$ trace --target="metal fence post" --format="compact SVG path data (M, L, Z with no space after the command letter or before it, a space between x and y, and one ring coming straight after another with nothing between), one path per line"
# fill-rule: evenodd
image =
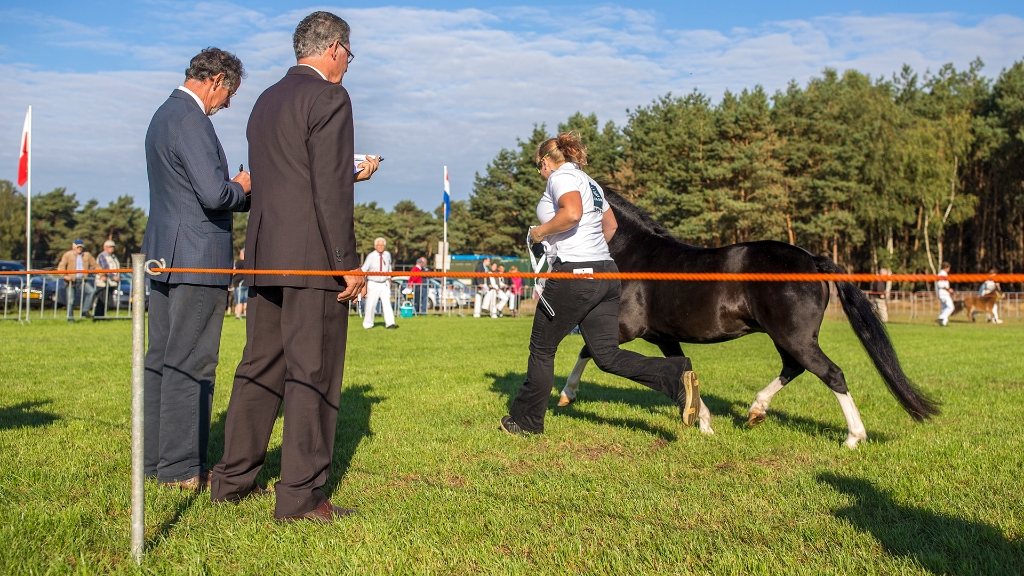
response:
M131 555L137 564L141 564L144 551L144 424L143 420L144 410L143 397L144 389L145 305L145 254L132 254L132 289L131 296L133 301L132 328L132 417L131 440Z

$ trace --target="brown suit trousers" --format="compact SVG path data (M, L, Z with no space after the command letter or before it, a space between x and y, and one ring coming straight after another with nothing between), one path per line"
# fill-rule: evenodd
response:
M231 406L226 418L224 458L215 466L211 496L216 501L234 501L246 496L255 485L255 479L264 462L273 427L280 407L284 403L284 430L281 451L281 480L275 485L276 499L275 518L297 515L316 508L328 499L322 489L330 473L347 339L348 304L337 302L337 292L309 288L271 287L251 287L246 320L247 338L242 360L236 372L232 390Z

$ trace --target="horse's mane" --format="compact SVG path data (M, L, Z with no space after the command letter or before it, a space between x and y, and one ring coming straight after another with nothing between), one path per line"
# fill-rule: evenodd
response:
M654 220L650 215L624 198L619 192L602 184L605 194L611 206L615 208L615 213L621 229L625 223L640 232L679 243L678 239L674 237L670 231L662 225Z

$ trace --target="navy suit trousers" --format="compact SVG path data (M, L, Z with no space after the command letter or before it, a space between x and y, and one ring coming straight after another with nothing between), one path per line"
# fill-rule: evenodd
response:
M227 300L227 287L167 283L151 281L151 288L148 321L149 347L145 359L145 443L145 474L164 482L180 481L195 476L206 464L218 354Z

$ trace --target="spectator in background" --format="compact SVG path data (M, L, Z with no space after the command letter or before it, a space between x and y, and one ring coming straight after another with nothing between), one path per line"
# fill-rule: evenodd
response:
M521 297L523 292L523 279L520 277L513 277L509 279L511 293L509 303L512 317L519 317L519 309L518 307L521 301ZM510 273L518 273L519 271L516 265L512 265L509 270Z
M481 309L485 305L483 301L484 297L488 291L488 278L478 277L473 279L473 284L478 289L474 299L474 312L473 316L477 318L481 317ZM480 273L488 272L490 268L490 257L485 257L477 265L473 272Z
M981 284L978 294L979 297L983 297L994 293L998 296L1002 296L1001 287L991 277ZM993 304L990 320L995 323L1003 323L998 314L999 299ZM989 274L993 276L997 274L997 270L993 268L989 270Z
M112 305L112 297L116 295L116 291L119 286L119 273L109 273L107 274L97 274L95 280L97 290L101 295L96 301L94 312L96 317L102 317L106 315L107 308ZM111 240L106 240L103 245L104 249L97 259L99 269L111 270L120 269L119 260L114 256L115 242Z
M67 287L67 307L68 311L67 318L68 322L74 322L73 314L74 304L77 298L81 297L81 316L88 318L92 318L91 310L95 292L94 281L84 273L62 275ZM90 253L84 250L84 242L80 239L76 239L72 244L72 249L64 253L58 265L58 271L93 270L100 268L97 261Z
M874 301L877 315L882 323L887 323L888 319L887 301L889 293L890 282L878 280L871 282L869 291ZM878 274L887 276L891 274L891 271L884 267L879 269Z
M389 276L366 276L366 283L367 291L364 301L363 329L373 328L377 302L380 301L386 329L395 329L399 327L395 322L390 296L391 290L391 281ZM385 238L377 238L374 242L375 250L367 255L361 268L365 272L389 272L393 271L391 254L385 250L386 242Z
M243 276L240 272L232 275L232 284L235 303L234 310L235 318L240 320L246 317L246 311L248 299L248 287L244 283ZM233 269L240 271L244 269L244 248L239 250L238 259L234 261Z
M936 289L942 308L937 319L938 324L943 327L948 326L948 319L954 310L954 304L952 296L954 292L946 278L952 266L947 262L942 262L941 269L938 274L939 278L936 283Z
M413 290L414 308L416 314L427 314L427 285L424 281L424 278L420 276L410 276L409 283ZM411 271L414 272L422 272L428 270L426 257L419 257ZM438 296L443 299L443 294Z
M490 318L497 318L503 315L501 312L507 302L508 298L505 292L504 278L499 275L504 271L504 267L496 263L492 263L490 270L495 275L488 278L488 291L485 300L485 305L489 304Z

